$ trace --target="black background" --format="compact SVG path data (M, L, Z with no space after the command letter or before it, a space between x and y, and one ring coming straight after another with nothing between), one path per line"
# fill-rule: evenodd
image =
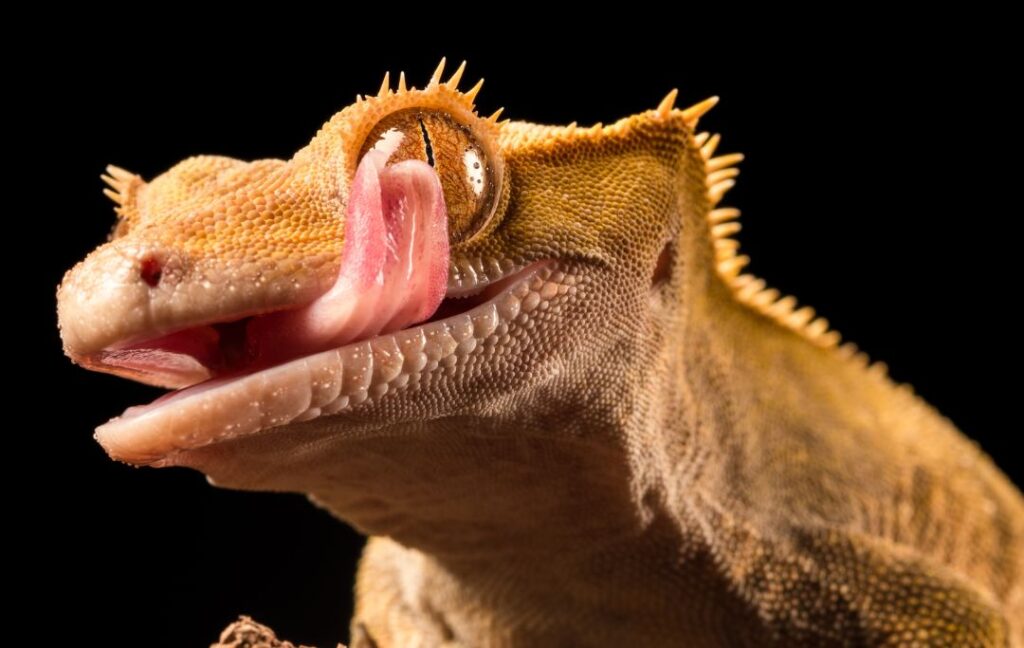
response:
M74 635L115 645L202 646L238 613L252 614L294 641L329 646L346 636L354 569L362 538L298 497L214 490L200 475L180 470L137 470L109 461L91 437L93 427L156 391L75 368L61 354L52 296L63 272L105 238L114 217L97 177L108 162L151 177L189 154L216 153L243 158L286 157L306 143L321 123L360 93L375 92L384 71L404 69L414 85L424 84L441 55L470 61L466 79L486 78L481 111L505 107L507 117L550 123L605 121L653 107L671 87L679 87L681 105L719 94L723 101L701 124L724 134L721 150L747 153L740 182L725 202L744 209L742 248L754 258L751 270L828 317L843 335L889 365L896 380L909 382L987 450L1018 485L1024 482L1024 466L1014 448L1020 426L1014 416L1018 384L1016 238L1018 162L1001 157L1017 144L1014 82L999 38L965 23L946 30L883 26L879 20L850 29L775 29L754 41L698 24L657 34L627 25L566 44L571 31L552 16L541 25L503 28L500 17L468 29L424 28L413 37L392 38L384 27L325 24L240 28L227 39L224 26L183 30L171 24L169 38L139 29L91 33L71 43L62 32L40 35L36 47L9 61L19 90L14 106L31 144L17 160L21 209L10 217L30 231L7 244L24 241L32 272L12 274L27 294L19 304L18 381L10 407L26 415L11 434L20 442L7 456L17 540L25 543L14 564L31 575L17 589L28 613L55 615L34 633L74 627ZM43 62L57 45L64 54Z

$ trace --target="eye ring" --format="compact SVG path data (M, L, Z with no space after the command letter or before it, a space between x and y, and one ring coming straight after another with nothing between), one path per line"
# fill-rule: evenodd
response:
M448 112L431 108L411 107L390 113L377 122L363 142L359 157L376 148L389 151L388 164L411 159L418 159L431 165L438 174L444 195L449 221L449 234L452 244L464 242L485 229L497 210L502 195L503 165L499 156L489 147L490 138L478 136L470 125L460 122Z

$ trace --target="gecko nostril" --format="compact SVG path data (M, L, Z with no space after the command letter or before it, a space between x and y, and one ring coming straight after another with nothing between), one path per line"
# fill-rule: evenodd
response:
M162 274L162 265L160 261L153 256L147 256L140 262L140 275L143 281L150 287L156 287L160 282Z

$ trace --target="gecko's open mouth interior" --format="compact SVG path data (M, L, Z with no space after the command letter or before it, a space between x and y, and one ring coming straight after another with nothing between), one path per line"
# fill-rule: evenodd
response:
M229 378L253 373L296 358L282 355L269 354L259 349L254 338L265 334L261 325L280 314L276 312L265 315L251 316L224 322L218 322L186 328L172 333L108 347L96 356L95 361L119 369L122 374L158 375L185 388L215 378ZM521 271L492 282L479 284L473 291L459 291L458 295L444 298L432 316L417 325L431 324L468 311L493 299L505 288L525 273Z

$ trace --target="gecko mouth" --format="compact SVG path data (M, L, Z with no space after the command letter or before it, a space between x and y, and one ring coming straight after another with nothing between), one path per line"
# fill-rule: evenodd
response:
M124 414L97 428L96 438L113 458L136 464L158 464L174 453L246 436L291 423L301 422L371 404L392 393L416 387L424 374L440 371L451 372L467 357L500 343L522 310L540 306L544 295L564 295L571 287L554 270L554 262L539 262L491 284L472 297L448 299L428 322L288 361L250 373L213 379L166 395L147 405L129 408Z
M89 358L88 366L124 377L176 389L184 389L215 378L230 378L254 373L316 350L316 346L332 347L329 343L320 345L288 339L289 331L280 325L280 320L294 315L290 311L282 310L266 314L190 327L168 334L110 346ZM512 281L523 276L521 271L490 282L479 282L472 291L448 291L435 311L424 323L431 323L468 311L492 298ZM385 327L385 332L394 327Z
M82 363L96 369L181 389L144 406L134 407L97 429L97 439L112 457L136 464L154 464L174 453L345 410L416 384L420 373L448 369L487 340L494 341L519 313L520 302L551 273L551 264L543 262L477 283L477 292L449 286L447 215L438 176L429 165L413 159L386 166L384 156L371 151L362 158L350 189L346 209L346 235L341 266L335 285L310 303L297 308L194 326L152 338L111 345Z

